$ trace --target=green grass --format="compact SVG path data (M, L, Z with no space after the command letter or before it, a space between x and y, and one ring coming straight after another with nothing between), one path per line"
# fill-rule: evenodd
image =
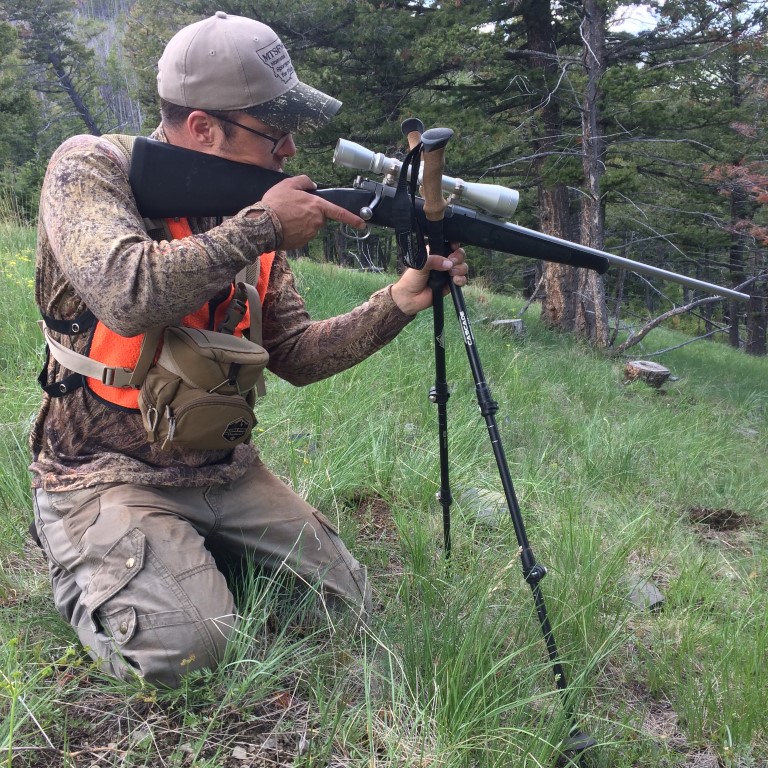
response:
M257 755L296 766L553 766L569 726L552 676L530 590L522 578L515 534L507 514L481 520L467 490L501 491L499 476L450 301L446 301L452 510L452 558L443 558L441 514L435 500L439 479L436 408L427 398L434 379L431 315L423 312L390 346L352 370L302 390L270 377L267 398L259 405L259 444L266 463L336 522L353 551L369 567L377 609L366 632L351 633L341 625L321 628L309 636L277 630L269 623L274 586L254 576L241 597L242 627L225 666L213 672L195 673L176 693L110 680L94 669L51 604L43 560L25 536L30 514L25 438L39 398L35 378L42 354L33 303L32 231L9 227L0 232L3 303L0 309L0 430L2 515L0 529L0 766L190 766L261 765ZM768 764L766 652L768 643L767 499L768 362L710 342L699 342L656 357L678 377L661 392L623 380L623 360L612 359L542 327L529 310L523 337L495 332L485 320L514 316L521 303L472 285L465 293L486 378L499 408L496 416L531 547L548 572L541 585L579 722L600 744L588 754L594 766L764 766ZM303 261L294 265L313 317L325 317L350 309L386 282L385 276L355 273ZM631 579L651 579L666 598L661 610L646 610L629 600ZM637 359L685 340L678 332L658 329L634 352Z

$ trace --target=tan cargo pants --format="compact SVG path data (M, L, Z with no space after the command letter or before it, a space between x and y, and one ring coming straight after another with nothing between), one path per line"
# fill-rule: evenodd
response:
M371 607L365 569L351 555L328 520L258 462L243 479L233 483L202 488L153 487L112 483L74 492L50 493L38 489L35 495L35 525L47 557L56 608L72 624L84 646L104 670L124 679L135 673L154 683L177 687L184 673L193 669L216 667L237 622L236 606L224 575L219 569L211 551L248 559L276 573L293 575L296 584L313 591L332 608L343 605L365 615Z

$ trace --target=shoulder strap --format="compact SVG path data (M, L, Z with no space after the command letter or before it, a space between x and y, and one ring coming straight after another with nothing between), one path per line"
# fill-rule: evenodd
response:
M260 278L261 264L261 260L264 256L263 254L256 262L248 265L238 272L235 278L235 284L242 282L255 286Z
M125 135L121 134L104 134L100 137L109 142L118 150L123 162L123 169L128 176L130 172L132 153L136 136Z
M218 331L225 333L232 334L237 325L244 316L246 304L250 313L249 341L261 346L263 340L262 331L262 306L260 297L255 287L247 281L237 281L235 292L230 301L226 316ZM266 389L263 374L259 373L256 385L257 394L262 397L266 394ZM241 273L237 273L239 278Z
M133 147L137 136L118 134L104 134L101 138L109 141L119 149L120 149L130 165Z
M124 160L126 173L130 172L131 161L133 148L137 137L133 135L115 134L105 134L100 137L105 139L115 146L120 152ZM167 231L164 225L164 220L144 218L144 224L147 231L153 239L161 239L167 236ZM152 235L157 235L156 238Z

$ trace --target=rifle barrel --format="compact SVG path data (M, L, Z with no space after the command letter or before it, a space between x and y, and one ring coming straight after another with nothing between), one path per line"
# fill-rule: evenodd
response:
M586 246L576 246L580 252L591 254L596 257L601 257L621 268L634 272L646 274L724 297L744 302L749 301L750 295L738 291L650 265ZM556 237L520 227L511 224L507 226L513 227L526 235L557 246L571 243Z

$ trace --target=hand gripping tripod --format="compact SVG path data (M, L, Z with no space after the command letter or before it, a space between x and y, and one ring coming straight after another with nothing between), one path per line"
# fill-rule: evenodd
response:
M562 753L579 755L597 743L594 739L579 729L574 720L565 672L562 667L540 583L547 572L545 567L537 563L528 539L500 437L495 417L498 407L486 382L469 320L462 291L447 274L433 271L429 282L433 296L433 318L436 382L430 393L430 399L438 407L439 449L441 481L437 497L442 509L445 554L449 558L451 553L450 520L451 493L449 479L447 410L449 395L446 370L443 295L447 282L452 297L475 384L480 411L485 420L512 522L519 546L523 576L531 588L536 610L554 675L556 687L563 695L563 703L571 728L568 738L561 748ZM411 119L402 123L402 131L408 139L413 165L411 169L412 185L418 176L418 155L423 155L422 190L426 228L425 236L432 254L445 254L449 252L443 237L442 221L446 205L441 186L445 147L453 134L450 129L438 128L424 132L422 121ZM408 173L404 165L403 177Z

